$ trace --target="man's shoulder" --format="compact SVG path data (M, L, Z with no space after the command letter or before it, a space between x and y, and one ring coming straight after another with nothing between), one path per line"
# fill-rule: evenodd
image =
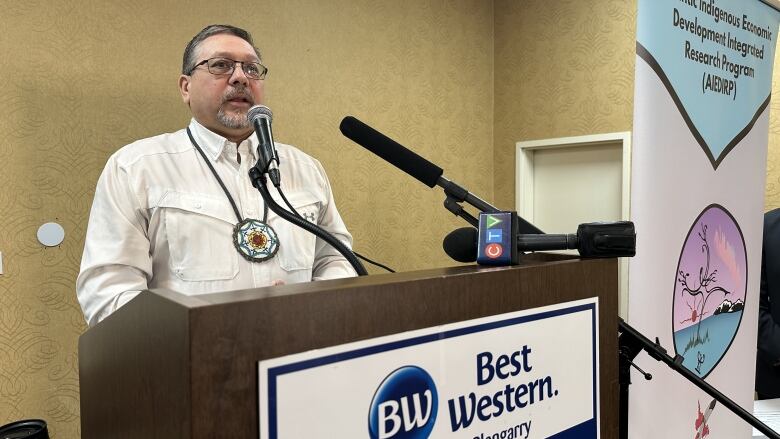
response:
M316 168L321 168L320 162L312 156L304 152L295 146L278 142L275 142L275 144L280 161L286 161L294 163L299 166L303 165L306 166L310 166Z
M146 158L156 156L175 155L190 151L192 147L187 137L185 128L177 131L169 133L165 133L146 138L140 139L122 147L113 154L112 159L117 161L120 166L130 166Z
M304 152L295 146L289 144L281 143L277 141L274 142L277 149L277 153L282 157L288 158L292 160L311 161L316 162L317 160L310 155Z
M779 220L780 218L780 208L776 208L765 213L765 221L769 223L773 223Z

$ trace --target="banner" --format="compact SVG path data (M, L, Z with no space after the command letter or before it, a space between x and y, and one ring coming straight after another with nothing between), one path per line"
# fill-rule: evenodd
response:
M752 409L766 164L772 72L780 12L757 0L639 0L636 66L631 211L637 230L637 255L630 263L628 321L650 339L657 337L664 348L684 358L683 365L747 409ZM635 375L630 389L629 436L633 438L676 437L703 438L710 437L751 438L751 427L664 365L642 354L635 361L654 376L649 382Z
M269 439L319 437L389 439L462 438L467 439L598 438L598 332L597 298L568 303L511 313L378 338L259 362L259 401L260 437Z

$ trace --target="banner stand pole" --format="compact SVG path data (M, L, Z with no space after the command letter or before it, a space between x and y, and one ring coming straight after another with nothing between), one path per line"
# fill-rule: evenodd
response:
M630 367L634 366L643 373L646 379L652 379L651 375L642 371L631 362L643 349L648 355L656 360L664 363L673 370L707 393L735 414L765 435L768 439L780 439L780 435L736 403L682 365L684 357L680 355L670 356L657 340L654 343L619 317L619 357L620 409L619 418L621 439L628 439L628 387L630 383Z

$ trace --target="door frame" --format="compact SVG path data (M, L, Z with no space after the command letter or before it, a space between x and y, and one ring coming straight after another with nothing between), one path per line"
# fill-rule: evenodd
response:
M621 220L629 221L630 217L631 149L631 131L609 133L516 142L515 205L519 215L532 223L534 219L534 152L538 150L581 147L620 143L622 150L621 216ZM620 258L619 263L619 313L621 317L628 319L628 258Z

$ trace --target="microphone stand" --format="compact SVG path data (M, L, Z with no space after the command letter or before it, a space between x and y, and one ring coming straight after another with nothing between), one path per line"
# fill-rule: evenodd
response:
M284 209L275 202L268 191L267 184L266 174L260 171L256 165L250 169L249 173L250 179L253 185L260 193L264 201L272 211L284 219L322 239L332 246L347 259L360 277L368 274L366 269L356 257L353 252L340 241L319 227L305 220L299 218Z
M650 357L665 364L679 374L707 393L720 403L754 427L770 439L780 439L780 435L759 420L750 413L682 365L684 358L677 354L673 359L660 344L657 338L655 342L651 341L619 317L619 374L620 394L619 421L620 425L619 438L628 439L628 387L631 383L630 378L630 367L633 366L643 373L647 381L653 377L640 369L631 362L642 350L646 351Z
M478 229L479 225L477 218L467 212L459 203L466 202L481 212L492 213L502 212L499 209L476 196L470 193L464 188L443 176L439 176L436 184L442 188L447 196L444 202L445 208L457 216L461 217L474 227ZM525 234L543 234L543 232L535 226L518 215L518 220L519 232Z

